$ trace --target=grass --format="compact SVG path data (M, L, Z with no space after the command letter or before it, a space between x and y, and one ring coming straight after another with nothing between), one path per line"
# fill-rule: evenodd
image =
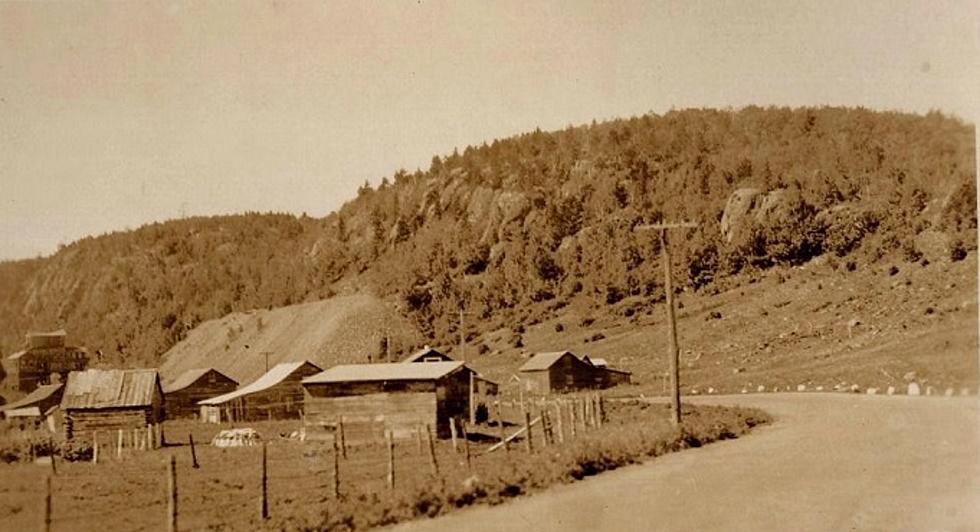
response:
M177 457L179 524L182 529L357 530L446 513L472 504L495 504L557 484L567 483L670 452L740 436L769 417L755 410L685 405L685 422L679 429L668 424L666 407L633 400L607 403L608 422L599 430L580 432L571 440L566 426L566 442L544 448L540 430L533 433L535 451L528 455L519 441L507 452L485 453L493 441L476 434L471 438L472 468L467 468L462 452L454 452L448 440L435 443L440 475L433 474L427 452L420 452L415 439L395 443L395 490L387 489L387 452L381 444L350 448L347 459L339 459L340 498L332 497L333 455L330 446L278 438L290 428L286 422L261 422L252 425L268 439L270 520L259 519L261 448L218 449L205 444L219 428L209 424L169 422L165 427L171 441L188 430L194 431L200 469L193 469L185 435L178 445L142 452L126 451L121 460L105 447L99 464L59 461L52 494L54 528L79 530L116 529L138 530L162 528L166 515L166 472L171 454ZM30 529L39 522L44 479L51 467L17 462L0 466L0 519L8 529Z

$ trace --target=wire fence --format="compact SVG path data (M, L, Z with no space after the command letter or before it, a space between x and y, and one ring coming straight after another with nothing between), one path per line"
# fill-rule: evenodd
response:
M527 453L572 441L579 435L602 428L606 416L601 398L597 395L576 398L498 402L491 422L482 426L468 426L461 420L452 418L452 438L438 439L432 426L418 425L410 438L396 439L388 428L379 440L348 444L340 438L324 441L275 440L256 446L221 448L204 445L173 444L138 453L102 452L98 462L59 462L53 470L26 464L11 467L26 468L0 490L0 514L6 527L19 530L67 530L99 528L136 530L159 529L165 522L170 530L217 527L258 528L272 515L280 517L298 512L330 512L333 505L346 498L381 499L419 492L434 483L461 483L474 475L491 474L506 461L505 453Z

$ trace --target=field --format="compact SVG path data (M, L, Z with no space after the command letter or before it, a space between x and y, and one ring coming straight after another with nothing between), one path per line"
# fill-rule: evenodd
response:
M302 529L335 530L362 529L427 515L435 515L475 503L495 503L554 484L568 482L664 453L740 435L769 418L754 410L685 406L685 424L679 429L668 425L665 406L635 401L606 401L606 422L600 427L580 428L573 437L566 419L563 444L555 439L547 448L539 425L532 429L533 452L526 452L523 440L513 442L508 451L485 452L497 439L479 430L470 435L471 466L467 467L462 442L456 452L448 439L435 442L436 473L427 447L414 440L397 440L394 449L394 489L388 488L388 452L383 442L348 449L346 458L337 456L339 498L334 496L334 456L331 445L301 442L288 438L298 423L262 422L253 424L267 442L269 520L260 518L262 447L218 449L205 444L195 446L200 468L194 469L186 435L193 434L196 442L207 442L220 427L190 422L168 422L164 428L169 445L153 451L125 451L120 458L105 447L99 463L57 461L57 472L52 477L52 530L159 530L167 524L169 457L176 458L179 529ZM46 478L51 472L50 466L19 462L0 466L0 525L3 530L26 530L42 526ZM485 432L497 434L497 427L483 427ZM509 434L519 427L504 425ZM515 418L513 409L504 418Z

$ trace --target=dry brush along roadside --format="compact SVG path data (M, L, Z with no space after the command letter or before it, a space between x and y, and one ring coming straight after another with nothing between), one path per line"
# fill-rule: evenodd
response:
M429 430L420 427L423 446L413 439L392 440L387 437L369 444L339 449L333 444L274 441L264 448L219 449L201 444L192 456L190 444L117 457L108 453L98 462L61 462L55 475L46 468L28 464L11 464L0 468L0 519L32 529L47 522L52 529L86 530L100 528L159 529L172 523L173 529L229 528L238 529L355 530L391 524L424 516L433 516L474 504L494 504L556 484L566 483L673 451L738 436L770 418L758 410L684 405L684 425L675 428L669 423L667 406L627 400L606 403L596 411L582 402L529 404L524 420L502 427L509 436L518 433L510 445L488 452L498 440L499 427L458 426L456 450L449 441L430 439ZM50 500L51 504L37 505L37 500ZM46 477L52 479L49 492Z

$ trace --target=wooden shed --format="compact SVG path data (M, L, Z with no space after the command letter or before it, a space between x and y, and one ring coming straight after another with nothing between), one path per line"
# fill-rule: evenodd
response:
M531 393L545 394L567 392L584 389L593 389L604 388L630 381L630 373L609 368L601 358L601 365L597 365L587 356L579 356L569 351L538 353L518 369L524 390Z
M336 366L304 380L306 413L304 425L308 439L331 439L339 420L344 422L345 438L349 441L380 441L386 429L391 429L395 438L411 438L419 425L430 425L438 437L450 437L449 419L454 418L465 419L469 414L471 377L475 372L459 361L410 364L402 363L352 365Z
M58 406L61 401L64 389L64 384L57 383L40 386L23 398L0 407L0 412L5 418L26 416L31 415L42 416L52 408Z
M154 369L114 369L106 370L90 369L85 371L69 373L61 402L66 436L70 440L78 436L87 438L95 431L111 431L144 428L148 425L160 423L164 418L164 400L158 372Z
M308 361L280 363L256 380L232 392L199 401L202 421L217 423L223 421L250 421L268 419L295 419L300 417L303 408L304 394L301 382L304 378L322 371L319 367Z
M22 392L30 392L39 386L52 383L51 376L56 373L63 383L71 371L82 371L88 366L89 358L87 349L67 344L67 331L58 330L50 332L30 333L26 336L25 349L11 355L7 360L7 372L13 387Z
M165 401L166 419L195 418L199 415L200 409L197 402L234 391L238 386L238 382L213 368L200 368L186 371L173 380L163 386Z

